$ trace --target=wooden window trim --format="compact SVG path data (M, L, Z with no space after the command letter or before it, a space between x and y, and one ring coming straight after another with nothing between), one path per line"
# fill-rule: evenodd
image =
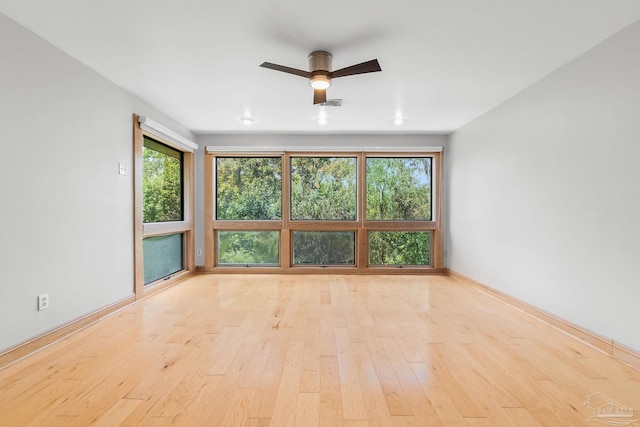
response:
M195 220L195 155L191 152L180 150L183 154L183 220L157 223L143 223L143 141L145 136L169 146L174 147L171 143L158 136L143 130L139 123L139 115L133 114L133 137L134 165L133 170L134 192L134 292L137 298L183 280L195 271L195 232L194 228ZM179 233L183 234L184 262L184 269L175 273L168 279L163 279L144 285L143 248L143 238Z
M442 183L442 152L405 152L395 152L391 150L387 152L374 151L370 152L318 152L314 151L277 153L269 152L223 152L207 151L205 155L205 252L205 264L202 270L212 273L308 273L313 274L333 272L341 274L420 274L445 272L443 252ZM282 157L282 219L274 221L232 221L215 219L215 161L216 157ZM315 221L290 219L290 157L357 157L357 219L353 221ZM366 161L367 157L432 157L432 221L391 221L365 220L366 203ZM265 230L280 230L280 267L262 267L258 266L243 267L221 266L215 265L216 253L216 234L218 230L256 231ZM355 266L292 266L292 231L354 231L356 240ZM368 235L370 231L431 231L431 266L368 266Z

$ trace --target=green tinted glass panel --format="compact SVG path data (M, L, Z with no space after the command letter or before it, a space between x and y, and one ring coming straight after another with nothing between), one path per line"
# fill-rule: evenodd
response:
M421 220L430 221L432 217L432 181L431 177L432 157L408 158L388 158L366 158L366 219L371 220Z
M291 218L295 220L356 220L357 202L357 190L356 186L357 176L357 162L355 157L292 157L291 162Z
M218 231L218 265L279 265L279 231Z
M162 236L150 237L143 239L143 251L144 283L145 285L168 276L184 269L183 240L183 234L174 234Z
M281 219L281 158L270 157L264 158L218 157L216 161L216 218L220 220L276 220Z
M143 223L156 222L183 221L183 190L182 183L183 169L182 152L169 147L144 136L143 153Z
M430 265L431 237L431 232L427 231L421 232L406 232L402 231L398 232L374 231L369 233L369 265Z
M296 265L354 265L355 255L355 232L349 231L343 232L297 231L293 233L293 263Z

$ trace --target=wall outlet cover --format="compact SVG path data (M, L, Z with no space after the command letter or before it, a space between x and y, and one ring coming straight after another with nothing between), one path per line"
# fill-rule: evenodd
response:
M43 294L38 296L38 310L41 311L47 309L49 306L49 298L48 294Z

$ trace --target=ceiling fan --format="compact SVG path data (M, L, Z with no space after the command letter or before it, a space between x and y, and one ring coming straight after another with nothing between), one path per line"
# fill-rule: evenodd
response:
M326 51L314 51L308 56L309 67L309 71L307 71L271 63L265 62L259 66L271 69L308 78L314 90L314 104L321 104L326 102L326 90L331 84L331 80L335 78L367 73L382 71L377 59L372 60L340 69L335 71L331 71L332 61L332 55Z

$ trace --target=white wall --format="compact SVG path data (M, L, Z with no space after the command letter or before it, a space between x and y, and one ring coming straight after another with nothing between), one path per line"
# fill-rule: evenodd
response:
M640 225L640 23L636 23L566 65L497 108L452 134L450 141L447 172L449 221L448 264L451 269L635 349L640 349Z
M446 158L447 135L403 134L327 134L198 134L197 142L200 148L196 157L196 167L199 171L196 180L196 188L204 189L204 154L207 146L256 146L260 147L271 146L300 147L385 147L392 151L394 147L416 147L439 146L444 147ZM204 191L197 191L196 198L196 203L199 207L196 211L196 247L204 251ZM204 266L204 256L197 256L196 265Z
M185 129L17 24L0 14L0 207L0 351L129 296L133 293L133 232L132 113L147 115L193 139ZM37 294L49 293L51 308L40 312L36 310ZM118 162L127 165L129 175L118 175Z

